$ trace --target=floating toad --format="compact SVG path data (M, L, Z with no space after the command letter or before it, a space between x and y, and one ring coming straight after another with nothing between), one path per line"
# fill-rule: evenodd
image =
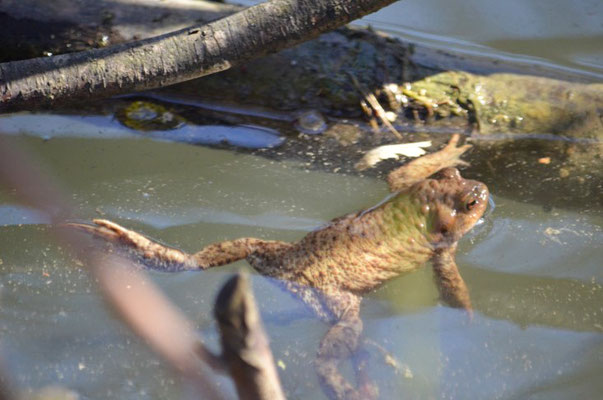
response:
M320 379L329 395L334 398L367 398L376 396L376 390L368 380L358 375L356 387L344 379L337 369L339 362L352 356L357 348L362 328L359 312L362 295L404 272L417 269L431 259L436 281L442 299L450 306L472 311L468 290L456 266L454 256L458 240L482 217L488 202L488 189L483 183L462 178L455 166L465 164L460 157L471 145L457 146L460 136L455 134L442 150L419 158L392 171L387 179L392 195L384 202L372 208L334 219L327 225L307 234L303 239L294 243L245 238L210 244L196 254L188 254L180 250L165 246L107 220L94 219L94 225L74 224L70 225L100 237L127 250L148 267L164 271L202 270L245 259L262 275L274 278L300 299L319 317L333 325L320 343L315 364Z

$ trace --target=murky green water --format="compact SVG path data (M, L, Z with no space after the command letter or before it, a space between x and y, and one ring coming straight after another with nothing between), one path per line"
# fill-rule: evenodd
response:
M363 310L366 336L388 349L404 367L398 373L384 362L379 352L374 350L370 369L379 383L383 398L533 398L562 399L578 395L582 398L596 398L603 389L599 376L603 366L603 292L602 283L603 235L601 213L567 211L494 195L496 209L459 245L458 264L469 286L477 313L469 325L458 311L439 306L429 268L403 276L367 297ZM375 179L305 170L302 165L222 150L116 135L102 140L95 132L89 137L17 137L51 170L60 177L76 206L74 217L86 220L100 215L192 252L213 241L246 236L293 240L335 216L375 204L388 193L385 184ZM49 239L44 216L17 204L12 194L4 190L0 196L0 326L3 363L21 389L58 383L77 390L84 398L176 398L180 393L179 381L106 309L87 273ZM276 357L287 367L279 371L290 398L314 398L321 393L310 363L327 326L309 317L288 321L287 315L303 310L300 304L258 276L253 281ZM151 274L160 287L184 310L213 347L217 338L211 315L213 299L221 282L237 268L248 268L243 261L234 265L201 273Z

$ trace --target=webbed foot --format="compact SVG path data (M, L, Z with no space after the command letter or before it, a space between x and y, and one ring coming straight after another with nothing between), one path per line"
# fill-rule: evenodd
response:
M407 378L412 378L413 374L409 366L403 363L397 358L388 350L383 346L371 339L367 338L363 338L363 346L370 346L374 347L381 356L384 363L392 368L395 374Z
M166 271L175 271L191 269L198 269L196 262L190 255L180 250L165 246L149 239L141 234L123 227L113 222L102 219L93 219L93 225L77 223L68 223L63 226L90 234L95 237L103 240L107 243L126 253L150 268Z
M460 159L460 156L465 152L473 146L469 144L465 144L457 147L457 145L460 139L460 134L454 134L451 138L447 145L439 151L433 154L438 156L440 163L440 169L449 167L462 166L468 166L469 163Z
M68 223L64 226L71 228L93 235L95 237L103 239L109 243L118 244L127 244L142 248L152 243L149 239L138 233L127 229L119 225L108 220L100 219L93 219L92 221L94 225L78 223Z

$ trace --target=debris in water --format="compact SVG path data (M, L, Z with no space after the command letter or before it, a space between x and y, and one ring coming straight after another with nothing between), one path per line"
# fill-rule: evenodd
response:
M380 146L369 151L363 157L354 167L358 170L364 170L372 167L383 160L393 158L399 158L400 155L413 158L424 155L426 152L423 148L429 147L432 145L431 141L425 141L421 142L409 143Z
M550 164L551 160L551 158L549 157L543 157L538 159L538 162L541 164L547 165Z

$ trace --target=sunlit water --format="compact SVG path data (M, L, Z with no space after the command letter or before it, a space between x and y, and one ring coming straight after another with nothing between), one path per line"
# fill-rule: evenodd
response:
M458 264L470 288L477 315L469 325L460 312L439 305L429 267L401 277L366 298L363 310L366 336L386 348L401 364L398 372L385 363L381 353L371 347L371 370L385 398L566 398L577 395L594 399L603 389L599 376L603 360L602 222L599 216L533 205L495 195L496 209L459 244ZM22 141L62 180L76 206L74 217L84 220L102 216L192 252L213 241L248 236L292 241L334 217L375 204L388 194L385 184L379 180L305 170L302 166L228 151L130 137L101 139L21 137ZM107 311L87 273L49 239L44 215L20 205L5 190L0 198L1 343L4 365L22 389L56 383L75 389L86 398L177 398L181 386L161 362ZM290 318L304 310L298 302L258 276L253 281L275 356L286 368L279 371L290 398L313 398L321 393L313 370L308 368L327 326L311 318ZM243 261L234 265L200 273L152 274L153 278L185 312L212 346L216 346L216 333L210 310L219 285L237 268L248 268Z

